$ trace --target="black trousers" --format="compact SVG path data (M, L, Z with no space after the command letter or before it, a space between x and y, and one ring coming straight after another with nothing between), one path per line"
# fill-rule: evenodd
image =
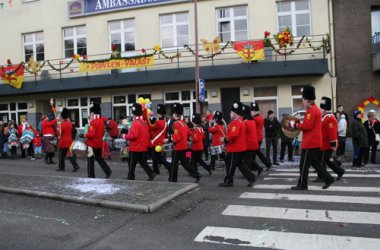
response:
M361 164L365 162L366 159L368 159L369 149L367 148L358 148L354 147L354 153L353 162L353 166L360 167L361 167Z
M368 164L368 160L369 161L374 164L376 163L376 156L377 146L377 142L374 143L369 145L369 148L364 149L367 151L363 152L363 160L364 164ZM371 151L371 157L369 157L370 153L369 151Z
M58 152L59 156L58 169L63 170L65 170L65 161L67 153L69 149L70 148L60 148ZM79 168L79 166L77 162L75 157L73 156L69 156L68 158L70 161L74 169L77 168Z
M286 147L288 148L288 159L290 162L293 158L293 146L291 140L290 142L282 141L281 141L280 158L280 160L284 160Z
M338 143L337 156L340 156L345 155L345 149L346 141L346 137L338 136Z
M233 179L236 168L240 168L239 169L242 174L250 183L255 181L255 175L250 171L249 167L246 163L248 155L244 152L229 152L231 153L227 153L226 162L227 163L226 168L226 176L224 179L224 183L229 184L229 183L233 183Z
M269 159L262 153L260 149L262 142L261 140L259 143L259 149L255 151L256 153L256 154L262 162L268 169L271 165L270 159ZM254 155L254 160L256 160L256 158Z
M178 166L180 161L181 163L181 164L190 175L194 178L198 178L201 176L200 175L196 169L192 166L191 165L186 157L186 151L188 150L173 150L172 153L172 158L173 156L171 167L169 174L169 182L177 182L178 172Z
M325 170L326 168L326 164L331 170L332 168L333 172L339 175L342 174L344 174L345 170L341 167L338 166L336 160L332 158L333 152L332 150L323 150L321 151L321 155L322 165Z
M212 170L216 169L215 168L215 164L217 159L218 159L218 155L211 155L211 159L210 164ZM221 153L223 154L219 154L219 157L224 160L225 163L225 153Z
M255 160L256 156L256 151L252 150L248 150L245 155L246 155L245 161L248 166L250 170L255 171L262 171L262 169L259 165Z
M160 165L164 165L164 166L168 171L170 168L170 164L165 158L163 154L163 151L159 152L157 152L153 149L152 153L153 171L155 172L159 172L159 167Z
M308 180L309 170L310 166L313 166L317 172L318 176L320 176L325 183L330 183L334 182L334 178L328 173L326 169L322 167L320 156L320 150L321 149L318 148L314 149L303 149L301 154L300 167L299 165L300 171L300 178L299 178L297 186L303 188L307 188L308 186Z
M209 146L204 146L203 152L205 156L205 160L208 161L209 153Z
M112 171L102 156L102 148L93 148L94 155L90 157L87 158L87 163L88 177L91 178L95 178L95 171L94 166L95 160L96 160L106 175L110 175Z
M147 162L147 152L129 152L129 171L127 179L130 180L135 180L135 171L137 163L141 164L140 165L144 170L148 176L148 177L152 177L154 173L153 172L151 168L149 166Z
M202 150L198 150L200 151L192 151L192 164L195 170L198 171L198 163L205 169L209 172L211 170L211 166L205 163L202 159Z
M266 142L266 156L269 161L270 161L270 151L271 145L273 148L273 154L272 163L276 163L277 161L277 152L278 138L276 137L272 138L265 138Z

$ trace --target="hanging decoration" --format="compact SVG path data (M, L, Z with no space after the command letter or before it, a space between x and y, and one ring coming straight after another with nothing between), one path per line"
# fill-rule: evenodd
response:
M111 59L117 59L121 57L121 53L118 48L116 44L112 44L111 47Z
M362 120L364 123L365 111L373 110L371 109L375 110L378 115L380 115L380 100L379 100L374 97L371 96L367 98L358 105L357 108L363 115L362 118Z
M139 67L143 67L150 66L154 65L154 56L152 55L145 55L143 56L129 57L121 59L102 60L90 61L79 61L79 72L84 72L101 71L106 70L119 69Z
M249 62L256 60L263 60L265 59L264 48L264 41L262 40L260 41L250 41L234 42L233 44L235 52L242 58L246 61Z
M1 66L0 71L0 77L5 83L9 84L14 87L20 89L22 86L24 75L24 64L22 63L13 65L10 59L8 59L7 62L7 66Z
M25 70L31 74L32 74L36 75L41 69L45 64L47 62L45 61L40 65L38 61L37 63L34 59L34 55L31 55L27 65L27 67L25 67Z
M205 59L211 59L218 55L220 55L232 42L229 41L221 48L220 49L218 52L214 53L213 53L210 55L209 56L199 55L200 58ZM195 56L195 51L188 46L189 45L184 45L184 49L185 48ZM211 48L210 51L212 51Z
M313 51L320 51L322 48L327 55L330 51L330 35L328 33L323 37L322 38L322 44L319 46L313 46L311 41L306 37L305 41L306 41L309 47L313 49Z
M218 35L212 42L209 42L205 39L200 39L201 43L202 41L203 48L206 52L210 54L214 54L218 53L221 49L220 46L221 40Z
M287 50L287 47L292 46L294 42L294 37L290 31L289 27L286 27L285 30L274 35L273 36L274 40L275 40L279 47L278 49L274 46L270 38L269 39L270 33L271 32L265 31L264 34L264 41L265 47L271 47L274 52L280 55L285 56L285 60L287 55L293 54L295 51L295 49L289 50ZM305 37L306 36L302 36L302 37L299 41L296 47L297 50L300 46Z

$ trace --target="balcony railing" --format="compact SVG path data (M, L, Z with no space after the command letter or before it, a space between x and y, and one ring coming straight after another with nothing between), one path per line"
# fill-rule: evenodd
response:
M168 69L176 69L180 72L184 68L194 67L195 63L195 56L193 52L194 46L189 44L188 48L184 47L169 49L163 49L157 52L154 56L154 64L153 66L115 70L84 72L79 72L79 62L75 60L69 65L68 64L73 58L46 60L48 61L38 63L43 66L36 74L32 74L25 69L24 82L37 81L35 82L53 79L59 79L97 75L104 75L116 72L115 77L120 73L150 71ZM285 67L287 61L300 60L304 60L325 59L330 47L322 46L326 35L316 35L306 38L295 38L294 45L279 50L278 53L269 47L265 47L265 60L250 62L253 63L283 62ZM232 43L226 44L220 44L223 50L215 55L207 53L203 48L201 43L200 48L200 67L208 66L215 67L219 65L242 64L246 63L234 50ZM127 58L130 56L140 56L154 52L154 48L146 49L144 53L140 50L126 52L120 56ZM108 53L107 54L87 55L86 61L99 60L108 60L112 54ZM272 40L273 45L278 49L278 45ZM288 55L280 55L283 53L288 53ZM27 62L24 66L28 67ZM80 60L83 60L81 56Z

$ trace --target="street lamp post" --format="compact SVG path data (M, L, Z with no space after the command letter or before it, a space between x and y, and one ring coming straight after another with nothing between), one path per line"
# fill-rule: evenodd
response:
M194 16L195 22L194 20L195 26L195 81L196 101L196 113L201 113L200 109L199 90L199 80L200 76L199 65L199 57L198 30L198 17L197 0L194 0Z

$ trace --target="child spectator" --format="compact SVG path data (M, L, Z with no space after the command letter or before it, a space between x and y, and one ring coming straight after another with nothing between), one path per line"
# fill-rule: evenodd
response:
M35 136L33 140L34 152L36 160L37 159L41 159L42 157L42 139L40 135L40 132L36 132Z

